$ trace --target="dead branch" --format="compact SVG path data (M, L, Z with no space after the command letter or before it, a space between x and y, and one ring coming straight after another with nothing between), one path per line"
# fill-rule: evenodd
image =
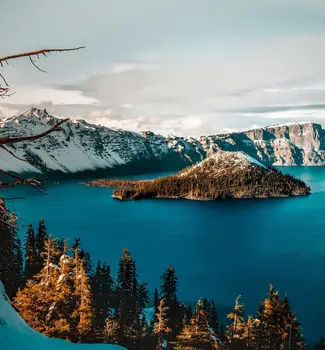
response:
M5 188L12 187L18 185L29 185L33 187L42 192L43 190L42 186L41 185L41 180L39 180L32 178L28 178L26 179L21 177L17 175L12 174L4 170L0 169L0 173L4 174L4 175L12 178L16 180L15 181L9 182L0 182L0 188Z
M0 146L10 143L16 143L26 141L33 141L43 137L51 133L57 129L59 128L59 126L69 120L69 118L61 120L60 121L56 123L53 127L42 133L35 135L31 136L15 137L5 136L7 137L0 138Z
M38 59L40 55L47 57L46 53L57 52L61 52L74 51L79 50L85 48L85 46L79 46L81 47L69 48L64 48L48 49L44 49L26 52L7 56L1 57L0 58L0 64L2 67L4 62L8 63L9 60L11 60L24 57L30 57L37 56Z
M5 62L8 66L9 65L8 61L22 58L27 57L28 57L32 65L40 71L44 73L46 73L46 71L38 66L32 57L36 57L38 59L42 56L47 57L48 52L49 53L56 52L61 52L74 51L79 50L85 48L85 46L79 46L81 47L69 48L61 48L47 49L43 49L25 52L6 56L0 57L0 66L3 67ZM4 83L5 87L0 86L0 97L3 98L11 96L14 93L9 93L9 85L7 81L4 76L0 73L0 77L1 79Z
M67 48L55 48L36 50L0 57L0 66L3 67L4 63L9 64L8 61L28 57L33 66L43 72L47 72L40 68L35 62L33 58L35 57L38 59L42 56L47 57L47 54L54 52L66 52L79 50L85 48L85 46L79 46L81 47ZM52 127L44 132L36 135L28 136L8 136L0 138L0 148L7 152L16 159L23 161L28 161L17 156L10 150L3 145L29 141L34 141L48 135L56 130L69 119L63 119L58 122ZM0 169L0 173L14 179L14 181L8 182L0 182L0 188L5 188L23 184L32 186L38 190L42 190L41 181L33 178L27 179L21 177ZM2 85L0 82L0 97L3 98L11 96L9 84L4 76L0 72L0 80L2 80ZM32 164L38 164L35 162L28 162ZM0 211L1 209L1 203L0 205Z
M17 156L7 148L3 145L10 143L16 143L26 141L33 141L42 138L58 129L60 125L61 125L70 119L67 118L59 121L51 128L42 133L33 136L13 137L7 136L3 138L0 138L0 147L16 158L23 161L28 161L24 159ZM1 169L0 168L0 173L1 173L7 176L15 179L15 181L9 182L0 182L0 188L5 188L12 187L18 185L29 185L35 188L40 191L44 191L41 185L41 180L33 179L35 178L26 179L16 175L10 173Z
M7 152L12 156L17 159L21 161L27 162L27 163L35 165L41 165L40 163L33 161L29 161L23 158L19 157L13 152L3 145L0 145L0 148L4 149Z

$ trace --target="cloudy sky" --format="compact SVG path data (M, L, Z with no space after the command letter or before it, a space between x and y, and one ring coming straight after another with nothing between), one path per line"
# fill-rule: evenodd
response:
M208 134L274 124L282 122L311 120L325 124L325 0L91 0L31 0L27 1L11 0L2 3L0 14L2 39L0 56L22 51L47 47L66 47L86 45L86 49L77 52L53 54L47 59L42 58L37 63L49 73L40 73L25 59L0 68L16 94L0 102L0 116L9 116L23 111L31 106L39 106L58 116L69 116L108 126L137 130L151 130L166 134L191 135Z

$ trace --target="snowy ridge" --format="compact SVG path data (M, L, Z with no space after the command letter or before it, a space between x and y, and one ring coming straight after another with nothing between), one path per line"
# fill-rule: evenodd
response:
M5 170L20 172L28 171L37 172L46 170L67 173L74 173L88 170L105 169L113 168L134 162L140 163L154 159L158 160L167 159L169 154L176 154L180 160L189 147L184 139L171 136L166 138L152 133L138 133L89 124L83 120L70 120L62 125L61 129L33 143L24 142L14 145L10 149L19 157L32 159L44 166L35 166L17 159L12 159L8 153L2 150L0 152L0 167ZM21 115L1 120L0 128L0 137L11 135L34 135L45 131L55 124L59 119L49 115L45 110L33 109Z
M75 344L62 340L50 338L37 332L28 326L18 313L14 309L11 304L10 301L5 292L2 282L0 280L0 348L4 350L10 349L39 350L76 350L80 349L89 350L121 350L126 349L120 346L108 344Z
M61 126L59 130L35 142L24 142L6 146L19 157L29 160L25 162L12 157L4 150L0 149L0 169L21 173L25 172L44 173L48 176L57 172L68 175L85 171L97 172L104 170L107 175L115 171L119 174L153 171L177 170L196 163L211 155L221 151L244 152L262 164L275 165L325 165L325 133L320 124L306 122L302 123L287 123L270 127L254 129L248 131L219 135L203 136L199 138L188 138L172 136L165 137L149 131L138 133L90 124L83 120L70 120ZM33 108L23 114L0 120L0 137L11 135L35 135L48 129L56 123L59 119L50 115L45 111Z
M240 170L251 167L257 166L267 170L267 167L263 164L257 160L243 152L239 152L223 151L219 150L219 151L206 158L201 162L194 165L179 172L178 175L182 177L196 176L198 172L203 172L207 175L211 176L219 176L225 173L235 173ZM220 165L217 167L212 167L206 166L212 161Z

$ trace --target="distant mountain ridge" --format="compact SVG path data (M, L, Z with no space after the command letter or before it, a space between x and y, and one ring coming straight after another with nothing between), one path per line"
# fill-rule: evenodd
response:
M106 174L122 174L151 171L177 170L197 162L221 150L237 152L242 151L264 164L283 166L297 165L312 166L325 166L325 132L320 124L310 122L300 123L290 123L226 134L203 136L198 138L190 137L164 136L148 132L139 133L90 124L83 120L70 120L62 126L60 130L32 143L25 142L9 146L10 150L20 157L25 158L30 162L24 162L14 158L4 151L0 149L0 168L19 173L42 173L48 176L56 174L65 174L69 176L83 172L102 172ZM48 114L46 110L33 108L23 114L0 120L0 137L8 135L31 135L44 131L53 125L59 119Z

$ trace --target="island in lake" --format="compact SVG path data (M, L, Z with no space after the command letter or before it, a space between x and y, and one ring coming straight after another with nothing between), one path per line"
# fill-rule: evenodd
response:
M146 198L166 198L175 199L180 198L196 200L212 200L236 198L262 198L281 197L300 196L310 194L310 187L300 180L290 175L284 175L279 170L266 166L243 152L232 152L220 151L200 162L184 169L174 175L159 178L152 180L124 180L100 179L85 183L88 186L97 186L115 188L113 197L122 200L130 200Z

